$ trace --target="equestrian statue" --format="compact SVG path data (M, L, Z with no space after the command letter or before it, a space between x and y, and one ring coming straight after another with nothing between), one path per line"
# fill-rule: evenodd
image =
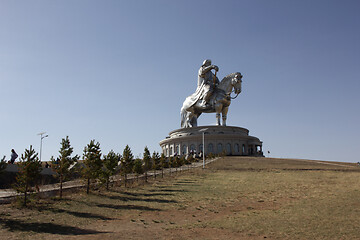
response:
M228 75L219 81L216 75L219 69L218 66L211 64L211 60L207 59L203 63L198 72L198 83L196 92L186 98L181 109L181 127L184 128L197 126L197 118L203 113L211 113L216 112L217 125L221 125L220 118L220 114L222 114L222 126L226 126L227 113L232 99L236 98L241 93L242 76L240 72L236 72ZM237 95L234 97L230 97L233 91ZM212 72L213 69L215 73Z

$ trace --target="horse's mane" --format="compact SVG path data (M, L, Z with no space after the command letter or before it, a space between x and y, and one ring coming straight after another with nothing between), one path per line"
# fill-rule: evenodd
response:
M229 74L222 79L221 82L228 80L229 80L235 77L235 75L238 75L236 74L241 75L241 73L240 72L236 72L234 73Z
M234 78L236 74L237 76L237 74L241 76L242 76L240 72L237 72L229 74L222 79L219 84L219 87L222 88L223 88L223 86L227 84L227 82Z

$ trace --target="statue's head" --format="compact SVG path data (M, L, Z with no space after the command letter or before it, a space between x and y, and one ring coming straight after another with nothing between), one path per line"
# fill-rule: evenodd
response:
M205 59L202 65L203 66L210 66L211 64L211 60L210 59L206 59L206 61Z

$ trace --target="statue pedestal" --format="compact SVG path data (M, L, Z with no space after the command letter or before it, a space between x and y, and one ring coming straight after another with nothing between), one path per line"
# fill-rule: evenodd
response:
M232 126L197 126L199 127L184 128L178 129L170 132L168 137L159 143L166 157L181 156L191 153L199 154L203 152L203 141L205 144L205 155L211 154L220 154L225 153L225 155L242 156L263 156L262 149L262 142L257 138L249 135L249 130L244 128Z

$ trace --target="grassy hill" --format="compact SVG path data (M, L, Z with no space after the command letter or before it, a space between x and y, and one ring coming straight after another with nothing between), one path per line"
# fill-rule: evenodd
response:
M14 238L35 239L53 238L60 239L74 238L81 239L252 239L360 239L360 232L360 167L352 163L343 163L288 159L233 157L224 157L208 165L205 170L198 169L171 175L163 179L159 178L146 185L140 183L128 188L121 186L114 186L111 191L100 190L88 195L81 193L68 193L65 200L49 199L34 202L31 209L19 209L9 204L0 206L0 239Z

